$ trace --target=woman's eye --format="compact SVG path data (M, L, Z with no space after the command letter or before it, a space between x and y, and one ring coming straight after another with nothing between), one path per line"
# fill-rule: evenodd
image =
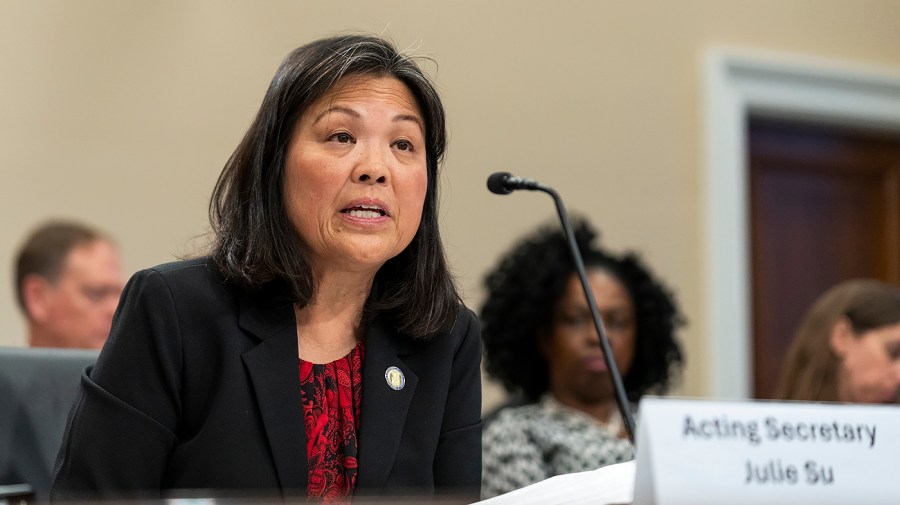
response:
M622 330L626 329L630 326L631 322L630 320L622 317L612 317L608 319L606 324L612 329L618 330Z
M349 133L345 132L340 132L332 135L329 139L341 143L349 143L353 142L353 137Z
M589 317L585 314L564 314L561 319L564 324L571 327L575 328L579 328L584 326L589 322Z
M890 345L892 346L888 346L887 351L890 358L890 359L895 361L899 359L900 359L900 345Z
M394 144L399 150L404 151L411 151L413 150L413 146L411 142L407 140L399 140L394 143Z

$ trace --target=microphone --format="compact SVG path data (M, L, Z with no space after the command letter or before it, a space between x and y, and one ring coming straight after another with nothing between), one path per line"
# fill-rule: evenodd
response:
M487 179L487 187L493 193L503 195L511 193L513 191L522 189L527 190L542 190L541 184L532 179L522 178L514 176L508 172L495 172Z
M620 413L629 439L633 447L635 441L634 420L624 387L623 379L614 359L610 343L600 316L596 301L588 281L584 262L577 244L572 226L561 198L553 188L542 184L532 179L516 177L507 172L496 172L489 176L487 183L488 189L494 193L504 195L520 189L541 191L547 193L553 198L582 287L584 291L603 353L605 362L613 384L617 406Z

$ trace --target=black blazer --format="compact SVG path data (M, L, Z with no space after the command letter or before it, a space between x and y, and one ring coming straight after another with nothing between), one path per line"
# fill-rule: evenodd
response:
M71 413L54 472L52 498L65 499L132 496L151 497L199 489L216 496L243 493L305 497L308 473L305 429L302 415L295 315L291 304L283 298L265 295L251 296L227 282L209 258L167 264L136 273L126 286L107 342L96 364L82 375L80 391ZM468 492L477 497L481 476L480 364L481 340L476 317L463 307L452 329L425 341L404 337L377 317L367 329L359 439L357 494L432 493L436 491ZM385 371L395 365L405 375L405 387L394 391L385 380Z

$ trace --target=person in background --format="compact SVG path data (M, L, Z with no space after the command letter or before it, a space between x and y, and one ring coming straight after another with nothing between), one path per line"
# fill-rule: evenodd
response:
M811 306L801 321L789 348L776 389L776 399L860 403L896 403L900 397L900 287L873 280L855 279L840 283L822 294Z
M447 140L444 110L435 88L413 59L379 36L343 35L314 41L291 51L278 68L253 123L223 169L211 198L210 216L214 237L210 255L139 271L126 286L109 339L94 367L84 375L56 465L52 499L94 500L102 497L158 499L163 496L268 497L339 501L366 494L458 494L477 497L481 475L481 339L477 318L461 302L444 253L438 219L439 166Z
M15 277L17 301L27 320L28 344L33 347L101 348L108 337L112 320L124 283L118 249L110 237L84 224L66 221L52 221L40 226L28 236L18 252L15 261Z
M552 226L540 229L517 243L485 277L486 299L481 309L487 371L525 404L504 407L486 422L483 438L483 464L482 497L489 498L560 474L589 470L634 458L632 445L627 439L615 399L615 394L584 292L562 230ZM594 245L595 233L584 219L575 223L576 241L585 261L588 279L630 402L637 402L644 393L665 393L682 366L682 355L675 333L683 321L672 294L634 254L616 255Z

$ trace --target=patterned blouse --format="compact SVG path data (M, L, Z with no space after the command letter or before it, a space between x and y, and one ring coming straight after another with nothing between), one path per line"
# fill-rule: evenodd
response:
M487 424L483 433L483 464L482 499L490 498L543 480L556 475L597 469L603 466L631 460L634 456L630 442L617 436L616 429L599 422L589 415L561 404L548 394L537 403L501 410L494 419Z
M307 442L308 469L307 498L325 501L348 501L355 487L357 476L357 434L359 427L362 383L361 374L364 346L360 342L347 356L326 364L315 364L300 360L301 397Z

